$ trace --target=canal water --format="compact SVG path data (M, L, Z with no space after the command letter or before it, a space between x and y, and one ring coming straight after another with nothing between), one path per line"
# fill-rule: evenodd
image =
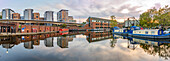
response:
M170 61L170 42L169 40L155 41L138 39L138 38L125 37L118 35L114 35L109 32L71 32L68 34L62 34L56 33L52 34L32 35L27 36L7 37L0 37L0 61Z

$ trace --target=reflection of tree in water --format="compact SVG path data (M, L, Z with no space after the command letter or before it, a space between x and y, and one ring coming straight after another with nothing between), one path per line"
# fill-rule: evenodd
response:
M170 43L165 43L163 44L158 45L160 46L155 46L143 44L140 44L140 47L144 49L144 51L151 55L155 55L154 56L157 54L161 57L166 58L164 59L169 59L170 57Z
M113 36L111 40L110 41L111 46L110 44L110 46L114 48L116 43L117 43L117 41Z

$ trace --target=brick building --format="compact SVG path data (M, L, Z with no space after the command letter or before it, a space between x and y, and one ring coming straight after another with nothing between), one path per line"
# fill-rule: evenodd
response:
M12 15L12 19L20 19L20 14L18 13L13 13Z
M58 12L57 13L57 18L58 22L69 22L68 14L68 10L65 10L63 9Z
M33 13L33 16L34 20L40 20L40 14L38 13Z
M89 17L86 21L86 23L85 27L92 30L106 30L111 28L111 20L105 19L94 17Z

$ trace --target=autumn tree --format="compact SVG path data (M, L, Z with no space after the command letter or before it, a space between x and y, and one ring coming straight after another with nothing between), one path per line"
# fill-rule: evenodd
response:
M145 12L141 14L139 19L140 21L140 26L149 28L154 27L160 25L168 25L166 26L170 25L170 6L169 8L167 4L165 7L157 9L155 8L149 9Z
M117 26L117 23L116 18L113 14L111 17L111 25L112 27Z

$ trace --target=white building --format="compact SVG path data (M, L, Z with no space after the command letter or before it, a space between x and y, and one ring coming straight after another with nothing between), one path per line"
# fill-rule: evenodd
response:
M46 11L44 15L44 20L47 21L54 21L53 15L53 11Z
M28 41L30 42L24 42L24 47L27 49L33 49L33 41Z
M13 10L9 9L3 9L2 12L2 19L12 19L12 14L15 12Z
M33 9L25 9L24 12L24 19L27 20L33 20Z
M127 20L124 22L125 26L125 27L134 26L132 25L136 26L140 24L140 21L138 20Z
M53 37L49 38L46 38L44 41L45 46L48 47L53 47Z

